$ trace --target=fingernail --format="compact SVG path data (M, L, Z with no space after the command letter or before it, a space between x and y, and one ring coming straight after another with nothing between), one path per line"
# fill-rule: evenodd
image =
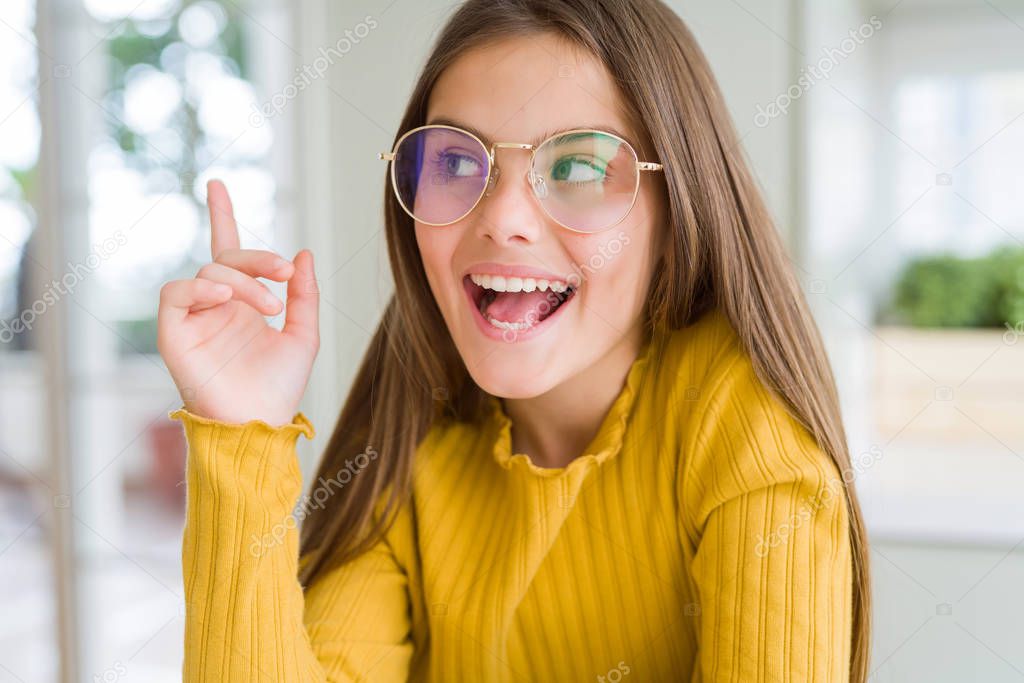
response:
M277 298L270 294L266 294L263 299L263 303L265 307L271 310L277 310L279 301Z

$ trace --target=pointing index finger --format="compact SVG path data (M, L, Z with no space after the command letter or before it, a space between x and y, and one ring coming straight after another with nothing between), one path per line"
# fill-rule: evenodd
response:
M238 249L240 245L236 222L231 201L224 183L219 180L210 180L207 184L207 196L211 225L211 250L212 258L216 259L220 253L226 249Z

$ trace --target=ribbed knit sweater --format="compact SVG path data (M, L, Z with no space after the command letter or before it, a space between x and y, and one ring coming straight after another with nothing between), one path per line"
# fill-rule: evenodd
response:
M332 481L316 482L297 508L303 484L294 449L299 434L312 438L314 428L300 412L290 425L274 427L257 420L239 426L203 418L181 409L170 414L184 423L188 443L186 524L183 545L186 616L184 676L186 681L548 681L847 681L851 639L852 563L844 489L837 468L776 395L765 388L724 315L714 309L684 329L656 333L645 343L616 399L585 452L560 469L544 469L511 448L511 422L496 398L484 423L437 422L415 452L412 496L384 538L365 555L326 573L304 592L298 580L297 511L307 510L358 473L358 463Z

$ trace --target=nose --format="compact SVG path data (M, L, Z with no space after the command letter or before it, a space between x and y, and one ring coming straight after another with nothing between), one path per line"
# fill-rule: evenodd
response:
M545 215L534 199L530 166L531 155L525 151L508 149L501 156L495 151L495 161L491 181L479 207L476 229L478 236L492 240L501 245L512 243L532 243L537 241L545 225Z

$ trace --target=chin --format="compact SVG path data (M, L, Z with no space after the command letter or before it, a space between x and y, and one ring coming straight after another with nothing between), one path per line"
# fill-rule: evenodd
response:
M544 394L566 379L555 372L542 361L534 363L513 362L503 357L500 351L493 354L470 370L470 374L477 385L488 394L507 399L530 399Z

